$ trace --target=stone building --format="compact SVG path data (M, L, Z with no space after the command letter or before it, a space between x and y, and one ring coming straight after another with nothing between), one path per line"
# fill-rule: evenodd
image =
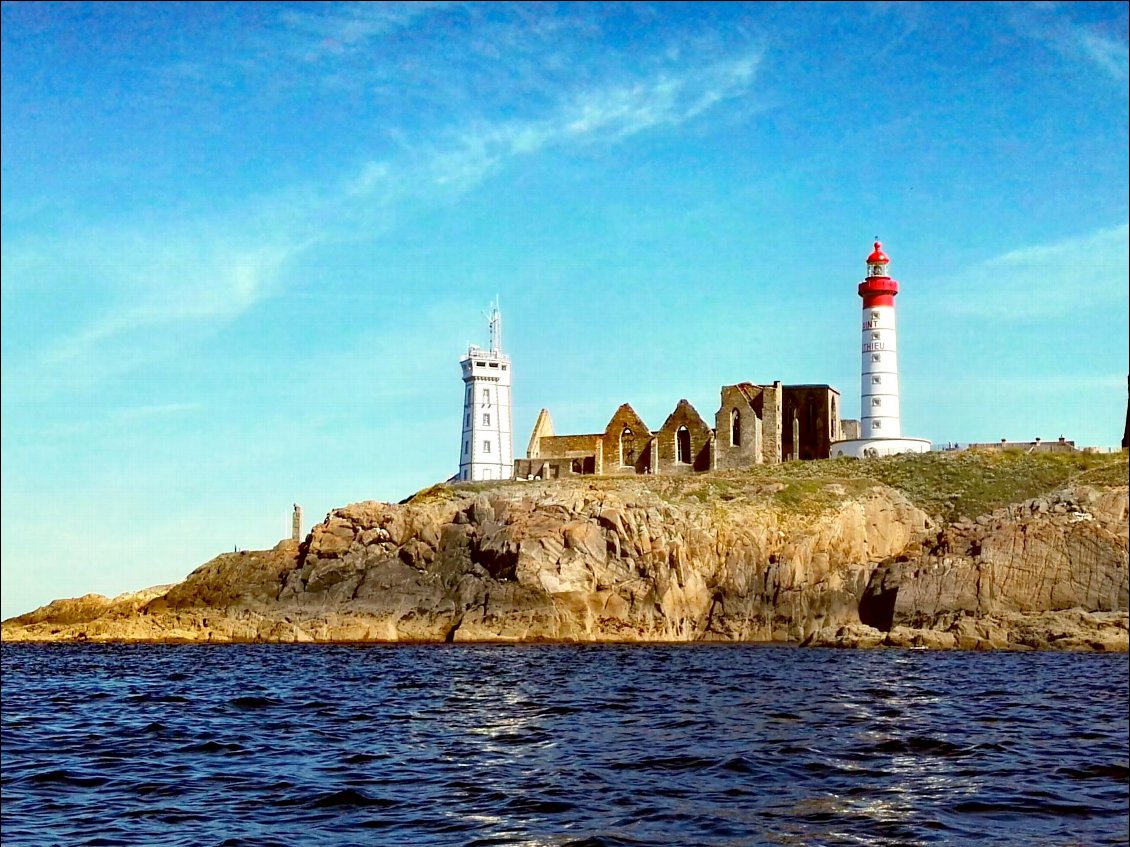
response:
M687 399L680 400L660 428L653 432L629 403L622 404L614 413L601 433L556 435L549 410L541 409L528 445L526 458L514 461L515 479L547 479L580 475L682 474L828 457L830 444L858 430L858 422L839 419L840 394L828 385L783 385L776 381L770 385L743 383L721 387L719 408L712 428Z
M1074 440L1067 440L1064 436L1060 436L1056 441L1045 441L1039 437L1031 441L1010 441L1004 438L997 442L971 443L967 445L967 450L996 451L1018 450L1029 453L1071 453L1082 452L1076 445Z

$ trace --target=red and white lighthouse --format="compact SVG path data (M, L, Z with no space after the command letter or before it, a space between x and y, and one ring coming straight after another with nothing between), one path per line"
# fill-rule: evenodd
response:
M881 242L875 241L873 251L867 258L867 278L859 284L858 292L863 301L861 364L861 401L860 418L862 439L901 437L895 310L894 299L898 292L898 284L888 273L889 259L882 249Z
M899 285L889 274L890 259L883 250L880 241L875 241L873 251L867 258L867 277L858 285L858 293L863 302L862 323L860 438L831 444L831 456L854 456L860 458L909 452L927 452L931 445L928 440L902 437L901 428L897 340L894 297L899 293Z

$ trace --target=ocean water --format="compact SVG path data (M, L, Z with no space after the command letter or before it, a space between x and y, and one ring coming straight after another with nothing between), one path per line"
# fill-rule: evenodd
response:
M746 645L650 646L3 645L2 652L2 845L809 845L1103 845L1128 843L1128 656L1122 655L817 650Z

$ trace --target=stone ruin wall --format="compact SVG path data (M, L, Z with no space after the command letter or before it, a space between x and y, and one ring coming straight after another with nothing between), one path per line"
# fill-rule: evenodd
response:
M827 458L830 453L830 446L838 434L838 417L834 415L834 406L838 401L838 394L828 386L814 385L786 386L783 392L783 406L782 413L784 450L782 460L794 459L807 460Z
M586 475L684 474L720 469L736 469L762 463L827 458L831 443L841 435L838 407L839 394L828 385L785 386L778 381L765 387L748 383L721 387L721 404L712 429L689 402L681 399L660 430L652 431L629 403L620 405L601 434L554 435L544 409L532 435L527 458L515 462L515 478L523 479ZM690 440L689 462L678 462L678 432L685 426ZM731 445L730 415L735 409L739 416L740 445ZM627 462L621 463L621 437L626 428L632 431Z
M714 467L714 433L690 403L683 398L656 434L658 453L658 474L676 474L709 471ZM689 461L681 463L678 459L678 432L685 426L689 436Z

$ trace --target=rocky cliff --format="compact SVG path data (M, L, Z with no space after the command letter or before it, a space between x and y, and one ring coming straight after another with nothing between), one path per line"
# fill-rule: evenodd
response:
M971 649L1012 648L1127 650L1128 498L1126 485L1071 483L972 518L929 513L900 490L864 475L788 477L731 473L671 478L608 478L431 488L402 504L358 503L333 511L299 546L286 541L269 551L223 554L194 571L182 583L112 599L91 596L54 603L3 624L3 640L379 641L566 640L601 641L774 641L850 646L887 644Z

